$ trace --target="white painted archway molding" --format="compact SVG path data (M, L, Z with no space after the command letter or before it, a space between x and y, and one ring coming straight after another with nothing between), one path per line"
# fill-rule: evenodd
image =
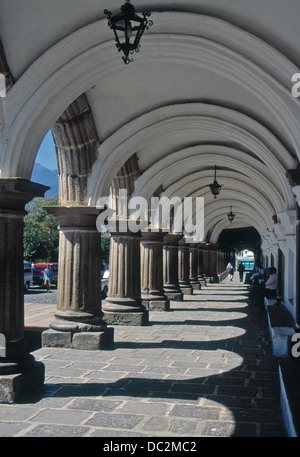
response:
M245 228L245 226L239 224L239 219L237 216L237 218L231 225L229 221L223 220L219 220L219 221L214 227L211 233L210 238L210 243L215 244L217 243L221 234L223 230L230 229L241 228ZM257 230L261 237L262 233L259 230L259 226L255 223L253 224L249 224L249 229L251 226L253 227Z
M100 146L99 158L94 167L93 172L89 179L88 193L91 203L95 203L98 197L107 194L111 181L126 160L132 155L132 151L142 151L144 144L151 144L152 139L164 138L182 130L185 134L189 131L199 134L199 143L201 143L201 132L210 133L213 141L216 131L224 136L224 142L234 141L258 156L266 165L260 162L259 167L260 171L265 165L266 177L270 174L276 176L273 182L276 188L279 183L287 206L294 206L294 199L285 175L285 170L294 166L295 162L293 158L278 140L269 131L252 119L235 111L218 106L195 103L169 106L155 110L133 121L120 129ZM152 176L162 173L163 167L167 166L171 156L164 162L160 161L150 170L145 171L136 185L136 194L146 197L151 196L154 191L162 183L156 178L155 188L146 192L143 187L147 179L150 187ZM181 155L186 158L186 150L177 152L177 158ZM246 153L242 155L247 160ZM239 165L238 169L243 172Z
M280 200L284 198L286 206L293 208L295 203L293 196L283 172L279 173L275 173L270 164L268 166L240 150L218 145L198 145L169 155L157 163L140 176L136 181L134 196L140 196L149 200L155 191L166 179L173 180L170 184L174 183L183 176L188 175L204 168L208 168L212 169L215 163L230 170L233 170L247 176L252 179L255 184L257 182L268 192L270 182L272 189L277 189L272 197L277 201L277 195L280 195ZM241 177L241 188L242 186L242 175ZM275 205L279 205L279 201Z
M259 194L253 196L253 192L251 189L243 188L243 190L237 190L233 188L227 188L225 192L222 190L222 197L219 196L217 199L210 198L207 200L204 195L206 222L212 218L214 218L216 208L219 214L227 214L230 210L231 205L233 208L233 212L243 209L243 214L246 207L255 210L256 214L260 214L262 218L265 222L265 226L269 227L273 224L272 217L274 214L274 210L265 200L260 198ZM187 209L195 210L195 205L186 205ZM200 195L198 192L190 196L194 198ZM248 217L244 222L248 223ZM193 215L196 211L192 211Z
M272 208L267 206L264 201L260 201L258 194L255 199L247 193L234 190L225 191L225 194L222 190L222 197L218 196L218 199L211 199L205 204L204 213L204 222L201 217L202 213L197 214L193 214L194 219L194 223L204 224L204 236L202 241L213 242L208 239L208 234L213 232L216 226L217 227L225 221L230 229L234 226L228 221L227 214L230 210L229 206L233 205L233 211L236 215L235 224L238 220L240 227L244 227L251 226L255 227L261 236L267 231L272 229L273 220L272 219L273 213ZM179 216L180 219L175 219L174 227L178 227L181 222L181 217ZM189 211L189 205L185 208ZM195 210L195 206L191 209Z
M245 227L250 226L254 226L261 236L272 226L272 220L268 216L268 214L264 214L263 210L263 206L254 201L251 202L252 204L237 200L239 194L236 194L233 207L233 211L236 215L236 222L238 222ZM216 242L212 236L218 224L222 221L226 223L227 228L231 228L234 226L228 220L227 215L229 208L224 205L224 200L214 205L212 203L205 211L205 239L207 238L207 234L211 232L211 239L206 241Z
M183 190L181 196L180 193L170 195L167 191L162 194L171 198L177 196L181 198L188 196L193 198L193 203L184 205L189 214L192 214L196 221L201 221L201 208L198 214L196 211L195 197L204 197L205 238L207 234L221 218L227 219L227 214L230 210L230 206L233 205L233 211L238 217L240 222L245 226L258 224L259 219L262 224L256 226L257 230L261 233L267 229L271 229L273 222L272 217L276 212L271 201L269 201L253 187L253 181L250 186L243 181L244 176L239 176L239 180L226 177L224 181L226 183L217 199L214 199L207 188L203 187L192 193L187 192L187 188ZM175 227L180 225L181 218L179 215L179 219L175 219Z
M239 29L219 19L188 13L163 12L152 14L155 25L145 37L143 41L143 50L136 62L150 62L159 59L207 68L231 80L263 101L284 131L286 140L291 141L298 156L300 157L300 140L298 132L297 113L299 119L300 107L290 93L290 76L298 70L288 59L271 47L254 36ZM114 46L111 34L104 19L79 30L54 46L39 58L16 83L9 92L5 101L5 124L1 134L1 177L18 176L30 179L32 168L39 145L47 131L71 102L99 81L116 71L127 71L112 50ZM107 165L100 150L100 163L107 174ZM106 182L104 195L109 187ZM159 56L156 50L159 46Z
M273 208L274 213L280 212L285 206L284 200L279 198L281 197L277 192L277 199L273 200L273 196L277 191L270 181L266 184L270 187L262 187L261 183L255 182L247 176L236 172L232 170L222 170L219 181L227 183L225 189L233 189L248 190L249 195L254 195L259 196L260 200L265 201L268 206ZM176 196L183 198L186 196L202 196L206 198L211 195L206 183L212 181L212 175L211 170L201 170L184 177L165 189L163 193L169 198Z

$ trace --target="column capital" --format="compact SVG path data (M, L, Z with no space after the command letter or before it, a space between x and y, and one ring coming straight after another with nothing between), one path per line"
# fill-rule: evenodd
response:
M180 233L169 233L164 236L164 244L167 245L171 246L174 245L178 246L178 242L182 239L183 235Z
M93 229L97 232L96 221L97 218L101 212L98 208L89 206L64 206L58 205L56 206L46 206L45 208L48 213L53 215L58 221L60 225L60 229L64 230L71 229L69 230L76 229L89 230Z
M141 237L143 241L152 242L158 242L163 241L164 238L166 234L166 232L159 230L161 231L151 231L147 232L143 231L141 233Z
M188 248L189 246L189 242L188 244L186 240L183 236L182 238L178 240L178 247L180 248L185 247L183 248Z
M3 209L19 211L23 211L26 204L30 201L35 197L44 197L45 192L51 188L22 178L0 178L0 208Z

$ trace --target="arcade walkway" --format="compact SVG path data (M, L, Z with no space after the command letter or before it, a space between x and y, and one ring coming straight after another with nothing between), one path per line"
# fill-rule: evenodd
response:
M115 347L112 351L96 352L52 349L46 348L35 351L36 360L42 360L46 368L45 391L17 405L0 405L0 436L25 436L42 437L46 436L138 437L245 437L286 436L280 413L278 368L276 359L272 356L265 313L249 307L247 303L247 287L236 280L232 283L227 280L221 284L212 284L182 302L172 302L170 312L151 312L149 327L115 327Z

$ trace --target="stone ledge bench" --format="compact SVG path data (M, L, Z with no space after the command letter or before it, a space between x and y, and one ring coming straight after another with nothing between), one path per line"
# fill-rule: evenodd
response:
M295 323L292 317L286 308L282 304L277 304L276 299L268 299L266 307L268 319L269 329L273 352L273 355L277 357L287 357L289 354L289 348L291 335L295 334ZM264 303L266 304L266 298Z
M286 358L279 361L280 392L281 407L283 415L283 419L286 427L288 437L300 437L300 393L299 389L300 367L300 359Z

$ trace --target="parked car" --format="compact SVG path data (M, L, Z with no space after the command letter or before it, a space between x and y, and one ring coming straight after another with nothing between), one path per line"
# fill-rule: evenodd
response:
M54 274L54 278L52 282L57 288L58 274L58 264L56 263L35 263L33 267L33 283L34 285L43 286L44 284L44 270L46 269L47 265L50 265L52 269Z
M27 261L25 261L23 262L24 270L24 291L27 292L32 285L33 283L33 273L31 263Z

